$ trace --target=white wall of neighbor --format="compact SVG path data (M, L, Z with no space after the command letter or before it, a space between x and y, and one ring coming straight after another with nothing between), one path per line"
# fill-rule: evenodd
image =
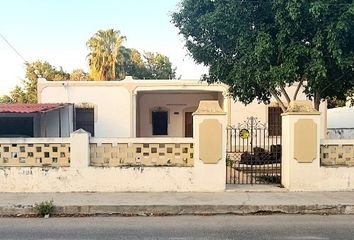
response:
M326 126L330 129L328 129L327 134L328 139L354 139L354 107L345 106L345 107L336 108L328 109L328 121L327 119L328 125Z
M185 117L184 115L186 110L189 112L193 112L197 109L200 100L218 100L218 95L216 92L196 93L190 93L186 92L180 93L145 93L143 92L138 94L138 108L139 114L138 118L139 130L138 137L152 137L152 117L151 113L154 108L160 107L168 111L168 135L165 137L184 137L184 132Z
M343 107L328 109L328 128L353 128L354 130L354 107L344 106L346 107Z

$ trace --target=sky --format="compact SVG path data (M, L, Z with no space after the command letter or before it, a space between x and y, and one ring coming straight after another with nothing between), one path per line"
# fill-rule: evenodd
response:
M88 71L86 42L96 31L112 28L120 31L127 39L124 45L131 48L135 48L141 52L146 51L159 52L169 57L174 66L177 67L177 76L181 75L182 79L199 79L202 74L207 72L207 68L196 64L188 54L181 35L177 35L179 30L172 25L170 14L177 9L179 0L59 0L0 0L0 32L27 62L39 60L48 61L52 66L61 67L69 73L74 69L83 69ZM0 95L7 94L16 85L21 84L25 74L24 60L0 37Z

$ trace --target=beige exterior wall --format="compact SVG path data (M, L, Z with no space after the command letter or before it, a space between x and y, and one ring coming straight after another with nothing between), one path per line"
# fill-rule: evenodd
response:
M70 138L0 138L0 167L4 168L11 167L60 167L66 167L70 166Z
M182 167L190 167L194 165L194 138L153 138L153 140L150 138L90 138L90 166L115 167L119 166L124 167L139 167L143 166L158 167L164 166L175 167L173 166Z
M289 114L285 114L282 118L283 129L282 148L282 183L284 187L291 191L341 191L354 190L354 172L352 167L342 166L329 167L321 166L320 159L320 144L334 144L334 141L339 141L335 144L343 145L348 144L353 144L354 142L340 142L340 140L321 140L321 116L317 113L291 113ZM311 131L304 130L295 134L295 125L303 120L313 122L316 126L316 133L311 133ZM295 145L294 136L298 134L300 138L304 139L303 144L311 138L315 138L315 149L308 149L311 144L301 147ZM302 158L309 161L303 161L296 159L298 154L297 151L302 155ZM313 153L315 153L315 157L313 160Z

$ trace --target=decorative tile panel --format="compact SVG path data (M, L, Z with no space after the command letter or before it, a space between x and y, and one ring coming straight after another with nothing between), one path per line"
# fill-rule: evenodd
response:
M193 143L101 143L103 144L95 143L90 143L90 151L91 165L94 166L186 166L193 166Z
M324 166L354 166L354 145L344 145L337 144L339 145L321 145L320 147L321 165Z
M0 166L3 167L7 166L30 167L39 167L44 166L63 167L70 166L70 143L36 143L32 144L28 143L17 143L15 144L0 144Z

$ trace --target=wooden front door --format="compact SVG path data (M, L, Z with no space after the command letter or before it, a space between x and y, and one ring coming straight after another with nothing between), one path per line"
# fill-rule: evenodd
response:
M193 137L193 119L192 112L185 112L185 137Z

